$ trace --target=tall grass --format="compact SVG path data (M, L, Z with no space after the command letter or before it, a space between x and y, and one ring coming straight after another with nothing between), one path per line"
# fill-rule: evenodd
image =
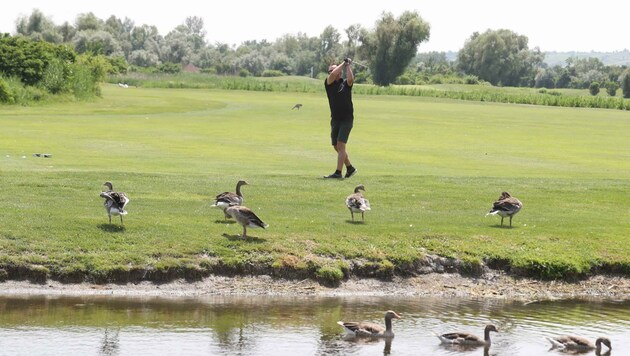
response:
M560 91L541 91L537 89L525 88L521 90L505 90L501 88L489 87L485 85L432 85L423 86L411 85L394 85L386 87L382 87L366 84L356 84L353 90L355 94L375 95L417 96L421 97L455 99L460 100L549 106L594 108L630 110L630 100L619 97L599 96L591 96L587 90L583 90L581 95L562 95ZM155 74L136 74L111 78L111 82L125 82L132 85L150 88L172 88L215 89L306 93L317 93L323 90L323 80L306 78L289 77L266 78L223 76L184 73L175 75Z

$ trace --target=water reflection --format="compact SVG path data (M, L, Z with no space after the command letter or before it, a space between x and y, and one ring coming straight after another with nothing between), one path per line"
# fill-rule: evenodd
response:
M134 298L118 298L98 296L76 297L0 297L0 354L89 354L112 355L155 354L306 355L471 355L568 355L564 351L550 349L546 336L577 334L594 340L601 335L611 337L613 351L602 351L601 355L630 355L630 350L622 340L630 340L630 301L565 300L530 303L501 300L357 297L314 298L232 297L216 297L197 299ZM342 327L335 323L340 320L366 320L381 323L385 310L397 310L404 317L394 323L395 339L346 338ZM494 323L501 332L493 336L491 348L442 345L436 335L453 329L479 334L487 323ZM71 346L62 340L74 340Z
M99 355L108 356L118 356L120 347L119 344L119 329L112 330L105 327L104 331L104 335L102 340L99 351Z

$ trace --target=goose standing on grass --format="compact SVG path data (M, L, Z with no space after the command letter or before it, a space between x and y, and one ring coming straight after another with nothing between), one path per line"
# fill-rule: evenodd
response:
M400 315L393 311L390 310L385 313L385 327L376 323L364 321L365 322L347 322L339 321L336 323L343 327L347 334L349 335L361 337L394 337L394 334L392 330L392 319L401 319Z
M243 234L242 238L247 239L246 231L247 227L256 228L267 228L269 225L265 223L250 209L244 206L233 205L226 208L225 213L229 215L234 218L237 222L243 226Z
M361 191L365 191L364 185L360 184L354 188L354 193L346 198L346 205L351 213L352 221L354 221L354 213L359 213L360 211L362 218L363 223L364 221L364 211L371 210L369 201L363 197Z
M249 184L243 180L239 180L236 185L236 192L224 192L216 195L214 204L211 206L223 209L226 220L231 217L225 210L230 206L239 206L243 204L244 198L241 192L241 186Z
M610 339L603 337L599 337L594 343L586 338L578 336L566 335L567 336L547 337L551 344L552 344L552 348L564 349L568 350L581 351L597 350L595 351L599 354L601 351L601 344L607 345L608 349L612 349Z
M512 220L513 216L517 214L521 209L523 205L520 200L512 196L511 196L509 192L502 192L502 193L498 200L494 202L492 209L485 215L497 215L497 214L501 216L501 226L503 226L503 219L507 216L509 216L510 222L510 227L512 227Z
M117 192L113 190L113 186L111 182L107 181L103 185L107 187L107 190L100 193L100 197L105 198L104 205L106 211L107 211L109 218L109 223L111 224L112 215L120 215L121 225L123 225L123 215L127 215L127 213L124 209L130 200L124 192Z
M442 334L437 336L443 344L449 344L479 346L489 346L491 343L490 332L498 332L497 328L493 324L488 324L484 330L484 337L483 339L473 334L462 332L457 332Z

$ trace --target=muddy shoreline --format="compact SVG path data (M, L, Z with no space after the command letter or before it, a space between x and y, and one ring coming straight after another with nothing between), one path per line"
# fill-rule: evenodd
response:
M395 277L389 281L367 278L353 278L345 281L336 287L327 287L311 279L291 280L266 276L211 276L192 282L180 279L165 283L144 282L121 284L66 283L48 280L45 284L11 280L0 282L0 295L58 295L79 296L102 295L138 297L192 297L217 296L387 296L460 297L517 299L529 301L547 299L587 298L630 299L630 278L626 277L601 275L575 282L555 281L543 281L526 278L517 278L501 272L491 272L479 277L469 277L454 273L434 273L413 277Z

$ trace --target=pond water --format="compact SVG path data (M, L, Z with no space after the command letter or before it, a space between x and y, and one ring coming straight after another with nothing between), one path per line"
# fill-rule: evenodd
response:
M545 336L576 334L595 340L599 336L610 337L613 350L602 355L630 356L630 300L566 300L525 302L500 300L400 297L264 297L152 298L29 296L0 296L0 355L381 355L563 355L559 350L551 350ZM392 323L396 337L390 341L378 340L347 339L337 321L358 321L367 320L382 323L384 312L389 309L397 311L403 318ZM434 334L460 330L482 335L486 323L494 323L501 333L492 333L491 348L460 349L442 346ZM596 355L593 350L586 355Z

